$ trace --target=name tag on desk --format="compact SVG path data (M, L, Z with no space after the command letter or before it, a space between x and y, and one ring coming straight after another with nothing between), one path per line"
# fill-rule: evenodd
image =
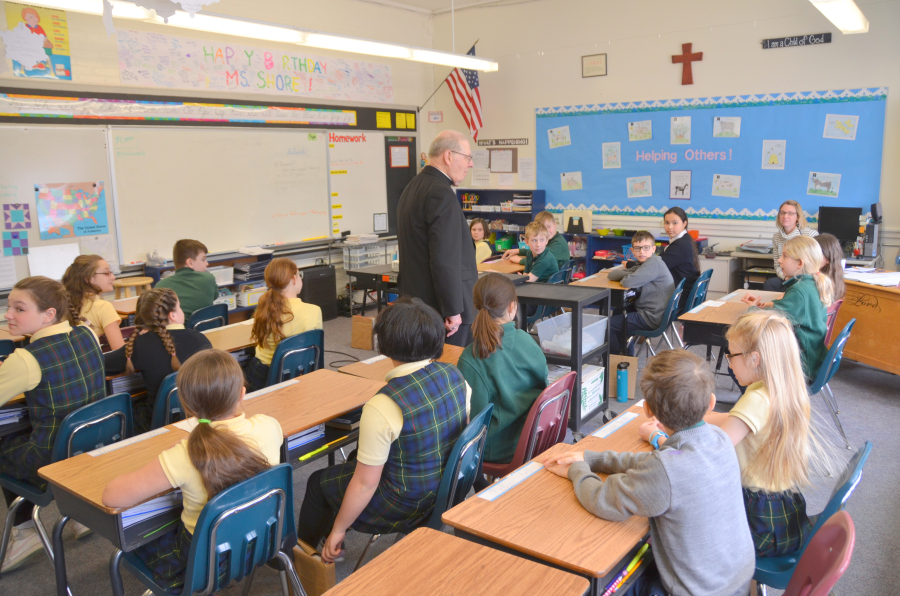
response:
M593 433L592 436L605 439L634 419L637 418L637 414L633 412L624 412L602 427Z
M368 365L383 360L387 358L388 357L384 355L380 355L361 361L361 362Z
M168 428L162 427L125 440L114 443L88 452L88 455L95 457L111 452L118 449L162 434L168 432Z
M493 501L507 492L540 470L544 468L542 464L533 461L528 464L519 468L477 495L479 497L486 500Z

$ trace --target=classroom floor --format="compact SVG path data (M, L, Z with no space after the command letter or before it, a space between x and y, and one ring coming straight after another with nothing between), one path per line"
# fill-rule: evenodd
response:
M861 364L845 360L831 384L840 405L842 422L852 444L857 448L869 439L875 444L861 482L846 508L853 517L857 533L855 550L850 567L834 591L840 594L896 594L895 578L897 562L900 558L900 509L897 505L897 483L900 473L896 420L900 420L900 385L898 377ZM107 565L113 549L109 542L95 534L77 541L70 536L65 542L65 553L72 594L97 596L111 594ZM38 554L23 566L0 577L0 594L23 596L47 596L56 592L52 567L44 555ZM375 353L350 348L350 318L339 318L325 323L326 347L364 360ZM347 535L345 560L337 566L338 580L350 574L369 536L350 531ZM820 512L832 489L833 479L817 478L814 487L806 492L810 513ZM257 573L250 594L259 595L281 595L277 573L267 569ZM325 465L325 458L295 472L295 512L299 512L308 476L314 470ZM717 385L718 409L725 411L740 396L731 389L731 380L720 376ZM815 415L830 429L832 424L820 396L813 399ZM123 572L127 595L137 595L143 592L141 586L127 572ZM49 533L59 516L54 503L42 513ZM393 544L394 537L386 536L376 543L369 555L378 554ZM584 431L588 434L600 426L599 417L585 425ZM326 364L347 358L338 354L326 352ZM230 596L240 594L241 585L219 593ZM626 404L611 403L611 408L619 413L633 403ZM847 460L851 452L838 448L837 455ZM5 520L6 506L0 503L0 514ZM570 432L566 442L573 442ZM702 355L701 348L693 348ZM641 399L639 388L636 399Z

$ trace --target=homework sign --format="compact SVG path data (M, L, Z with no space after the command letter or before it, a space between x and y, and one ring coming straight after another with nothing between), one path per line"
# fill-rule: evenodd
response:
M170 36L152 32L117 30L116 38L118 50L120 77L122 85L169 88L193 89L272 94L320 99L390 103L394 100L390 66L381 64L312 55L301 51L289 51Z

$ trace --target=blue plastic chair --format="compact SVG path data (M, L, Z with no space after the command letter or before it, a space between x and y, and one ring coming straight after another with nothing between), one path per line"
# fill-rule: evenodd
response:
M3 362L10 355L14 352L16 348L15 344L12 340L8 339L2 339L0 342L0 362Z
M708 269L702 272L696 280L685 302L684 307L679 310L678 316L680 316L706 301L707 291L714 270ZM675 320L672 324L673 333L682 348L686 347L680 335L674 327Z
M636 330L630 333L634 336L643 337L647 338L646 345L652 355L656 356L656 350L653 348L651 340L662 336L670 349L674 349L673 345L666 334L667 330L678 316L678 306L683 289L685 279L682 279L676 286L673 293L670 298L665 311L664 311L660 325L655 330Z
M266 470L221 492L208 501L200 513L192 539L189 553L183 594L211 594L247 577L250 584L257 568L271 561L276 562L289 577L295 595L305 595L289 554L296 543L296 533L294 525L292 468L286 462ZM110 562L110 576L114 594L124 594L119 562L151 592L159 596L166 596L165 590L154 582L153 573L134 552L124 553L117 549ZM226 558L225 571L220 577L218 560L223 554ZM250 586L246 584L244 593L249 593Z
M539 305L534 315L527 317L527 327L529 328L536 322L541 319L558 310L558 308L556 307L544 305ZM552 274L545 283L552 284L564 285L568 283L567 280L571 274L565 268Z
M445 465L433 510L428 519L418 527L426 527L440 531L443 529L442 515L448 510L465 500L477 477L482 474L483 455L488 429L493 409L493 403L489 405L473 418L457 439ZM370 547L379 539L380 535L376 533L368 542L356 565L354 572L360 568ZM397 533L403 535L415 528L406 531Z
M863 447L850 459L844 472L837 481L836 486L822 512L815 516L810 516L813 527L801 549L793 554L775 557L757 557L756 566L754 577L758 584L782 590L786 588L800 559L816 532L836 513L844 509L848 500L860 482L863 469L872 448L872 443L868 440ZM765 594L765 588L761 587L760 592Z
M213 304L213 305L199 309L193 312L185 328L196 330L200 332L225 326L228 321L228 310L226 304Z
M565 283L567 284L571 283L574 272L576 265L575 259L571 259L564 264L560 269L567 272Z
M266 386L274 385L308 373L316 370L324 368L324 330L316 329L286 338L279 343L276 349L271 362Z
M160 386L154 405L151 427L151 429L156 429L180 420L184 418L179 399L176 385L177 371L167 375Z
M810 396L814 396L821 392L824 400L835 423L845 441L848 450L852 448L838 417L839 411L835 397L829 385L830 381L839 368L842 358L843 351L856 320L855 318L849 321L832 344L828 351L825 359L809 389Z
M119 393L83 406L69 413L60 424L51 453L51 464L84 452L89 451L130 437L133 433L131 398L128 393ZM32 516L38 535L51 564L54 562L54 552L40 517L40 511L51 504L54 499L50 485L42 490L37 486L5 474L0 474L0 486L18 495L9 508L0 545L0 561L4 561L15 514L25 499L35 504ZM69 518L64 516L57 523L55 532L61 532Z

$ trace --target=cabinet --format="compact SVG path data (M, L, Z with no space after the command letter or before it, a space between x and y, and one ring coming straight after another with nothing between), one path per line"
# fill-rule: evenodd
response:
M712 259L702 257L699 259L701 272L712 269L713 271L708 290L707 299L718 299L733 291L739 287L739 272L741 268L741 259L729 256L725 257L718 256Z

